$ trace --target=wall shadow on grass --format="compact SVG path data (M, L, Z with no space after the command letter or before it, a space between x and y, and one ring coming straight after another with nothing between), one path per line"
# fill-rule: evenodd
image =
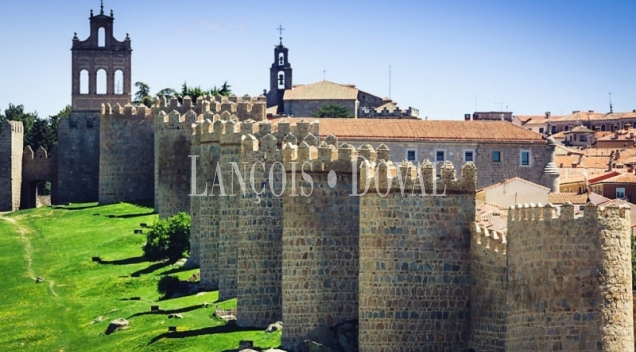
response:
M134 257L116 260L109 261L103 260L99 261L100 264L117 265L122 265L137 264L145 262L150 262L142 256L136 256L138 257Z
M184 338L223 333L241 332L258 331L263 331L263 328L245 327L238 327L234 321L230 321L225 325L185 331L169 332L164 333L157 336L152 339L148 344L148 346L162 339L167 338Z
M203 308L204 306L203 304L199 304L197 305L196 305L180 308L168 310L164 310L150 311L135 313L128 317L127 319L130 319L134 317L148 315L158 315L178 314L188 312L199 309Z

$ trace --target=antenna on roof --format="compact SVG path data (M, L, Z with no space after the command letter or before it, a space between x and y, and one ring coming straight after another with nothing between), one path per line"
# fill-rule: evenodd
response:
M323 69L323 81L327 80L326 79L326 70Z
M611 91L609 94L609 99L610 113L613 113L613 108L611 98Z

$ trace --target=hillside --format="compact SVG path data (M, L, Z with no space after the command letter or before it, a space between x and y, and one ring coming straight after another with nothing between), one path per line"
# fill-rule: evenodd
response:
M199 270L185 270L179 266L143 261L141 248L146 236L133 233L143 223L152 224L157 218L152 209L144 206L121 203L113 205L80 204L67 207L43 208L0 215L0 276L3 286L0 292L0 345L6 350L51 351L129 351L133 350L156 351L197 351L201 350L222 351L236 349L240 340L253 340L258 347L277 347L280 343L280 332L268 334L261 330L235 328L212 316L219 292L200 292L177 298L163 299L156 291L157 283L162 275L176 275L182 280L186 280ZM130 324L128 329L108 335L104 334L109 322L118 318L126 318ZM236 306L236 300L217 303L220 308L232 308ZM168 313L181 313L184 319L167 319ZM151 313L151 305L158 305L163 312L159 314ZM168 333L168 326L177 326L178 333ZM96 256L101 257L101 262L91 261ZM40 283L35 282L38 277L45 279ZM210 303L210 307L203 307L205 302Z

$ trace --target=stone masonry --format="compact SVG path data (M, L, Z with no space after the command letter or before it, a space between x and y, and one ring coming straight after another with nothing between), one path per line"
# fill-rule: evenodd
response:
M277 123L242 120L228 112L210 118L196 117L190 152L199 156L193 166L197 178L190 212L201 233L193 237L192 246L199 252L202 286L218 286L224 299L238 297L238 325L264 327L281 317L284 323L282 346L292 349L307 338L335 347L324 332L344 322L358 319L360 351L410 351L420 349L440 351L510 351L583 350L634 351L629 242L629 210L621 208L597 209L588 205L582 218L574 218L572 207L565 206L560 217L542 215L554 211L553 207L512 209L507 232L499 233L480 228L476 220L477 169L471 162L464 165L457 181L454 166L448 162L439 167L440 179L436 180L434 166L425 160L419 169L407 162L397 165L389 161L389 147L364 145L356 149L332 136L319 141L320 122L297 121L294 125L284 119ZM238 176L246 183L252 173L256 191L240 189ZM358 168L353 164L361 155L371 162ZM370 191L358 197L349 195L356 189L361 194L368 183ZM236 162L236 167L220 164L216 161ZM407 195L399 189L400 181L404 183ZM270 184L268 171L275 175ZM301 196L312 189L310 197Z
M57 158L57 154L55 148L49 154L41 145L34 154L32 147L28 146L24 148L22 164L22 189L20 206L22 209L27 208L33 208L37 207L37 199L39 195L37 189L38 184L45 182L50 182L52 187L51 201L57 204L57 167L58 163Z
M123 107L118 104L113 107L109 104L102 107L100 122L99 187L99 204L107 204L125 201L133 201L153 199L154 195L153 179L154 151L154 142L153 119L150 109L143 106L136 108L129 104Z
M20 205L20 194L22 171L23 139L24 131L22 123L15 121L2 121L0 124L0 211L15 211L19 209Z
M448 161L441 168L441 179L436 180L432 163L423 163L420 171L411 163L404 162L397 167L385 159L389 155L378 151L378 162L382 162L377 169L372 157L370 170L376 169L377 174L366 177L372 188L375 183L377 189L362 197L360 208L360 271L359 275L360 295L359 337L360 349L364 351L404 351L429 350L454 352L463 350L468 339L470 315L470 225L475 219L476 168L471 162L463 167L461 181L455 180L455 167ZM403 195L397 173L405 183L407 191ZM365 178L361 171L361 188ZM433 196L445 192L446 196Z

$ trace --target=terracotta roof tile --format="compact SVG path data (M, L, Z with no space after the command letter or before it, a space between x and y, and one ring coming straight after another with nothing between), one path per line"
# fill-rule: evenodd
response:
M384 119L320 118L320 137L323 138L331 134L343 140L388 140L429 141L464 141L526 143L546 143L541 135L506 121L466 121L403 119ZM302 118L288 118L289 122L294 124ZM317 118L307 118L306 121L313 121ZM277 123L281 119L274 119L272 123Z
M359 90L353 86L349 85L343 85L327 81L322 81L316 83L305 85L299 85L290 90L286 90L284 94L284 100L357 100Z
M588 199L588 194L560 193L548 193L548 202L552 204L563 204L569 202L573 204L586 204Z
M635 175L631 173L625 173L600 181L595 183L595 184L616 183L636 183L636 175Z
M514 177L512 178L506 179L500 182L490 185L478 190L479 192L493 188L509 183L513 181L521 181L537 187L538 188L542 188L548 190L549 190L549 188L526 180L518 177Z

